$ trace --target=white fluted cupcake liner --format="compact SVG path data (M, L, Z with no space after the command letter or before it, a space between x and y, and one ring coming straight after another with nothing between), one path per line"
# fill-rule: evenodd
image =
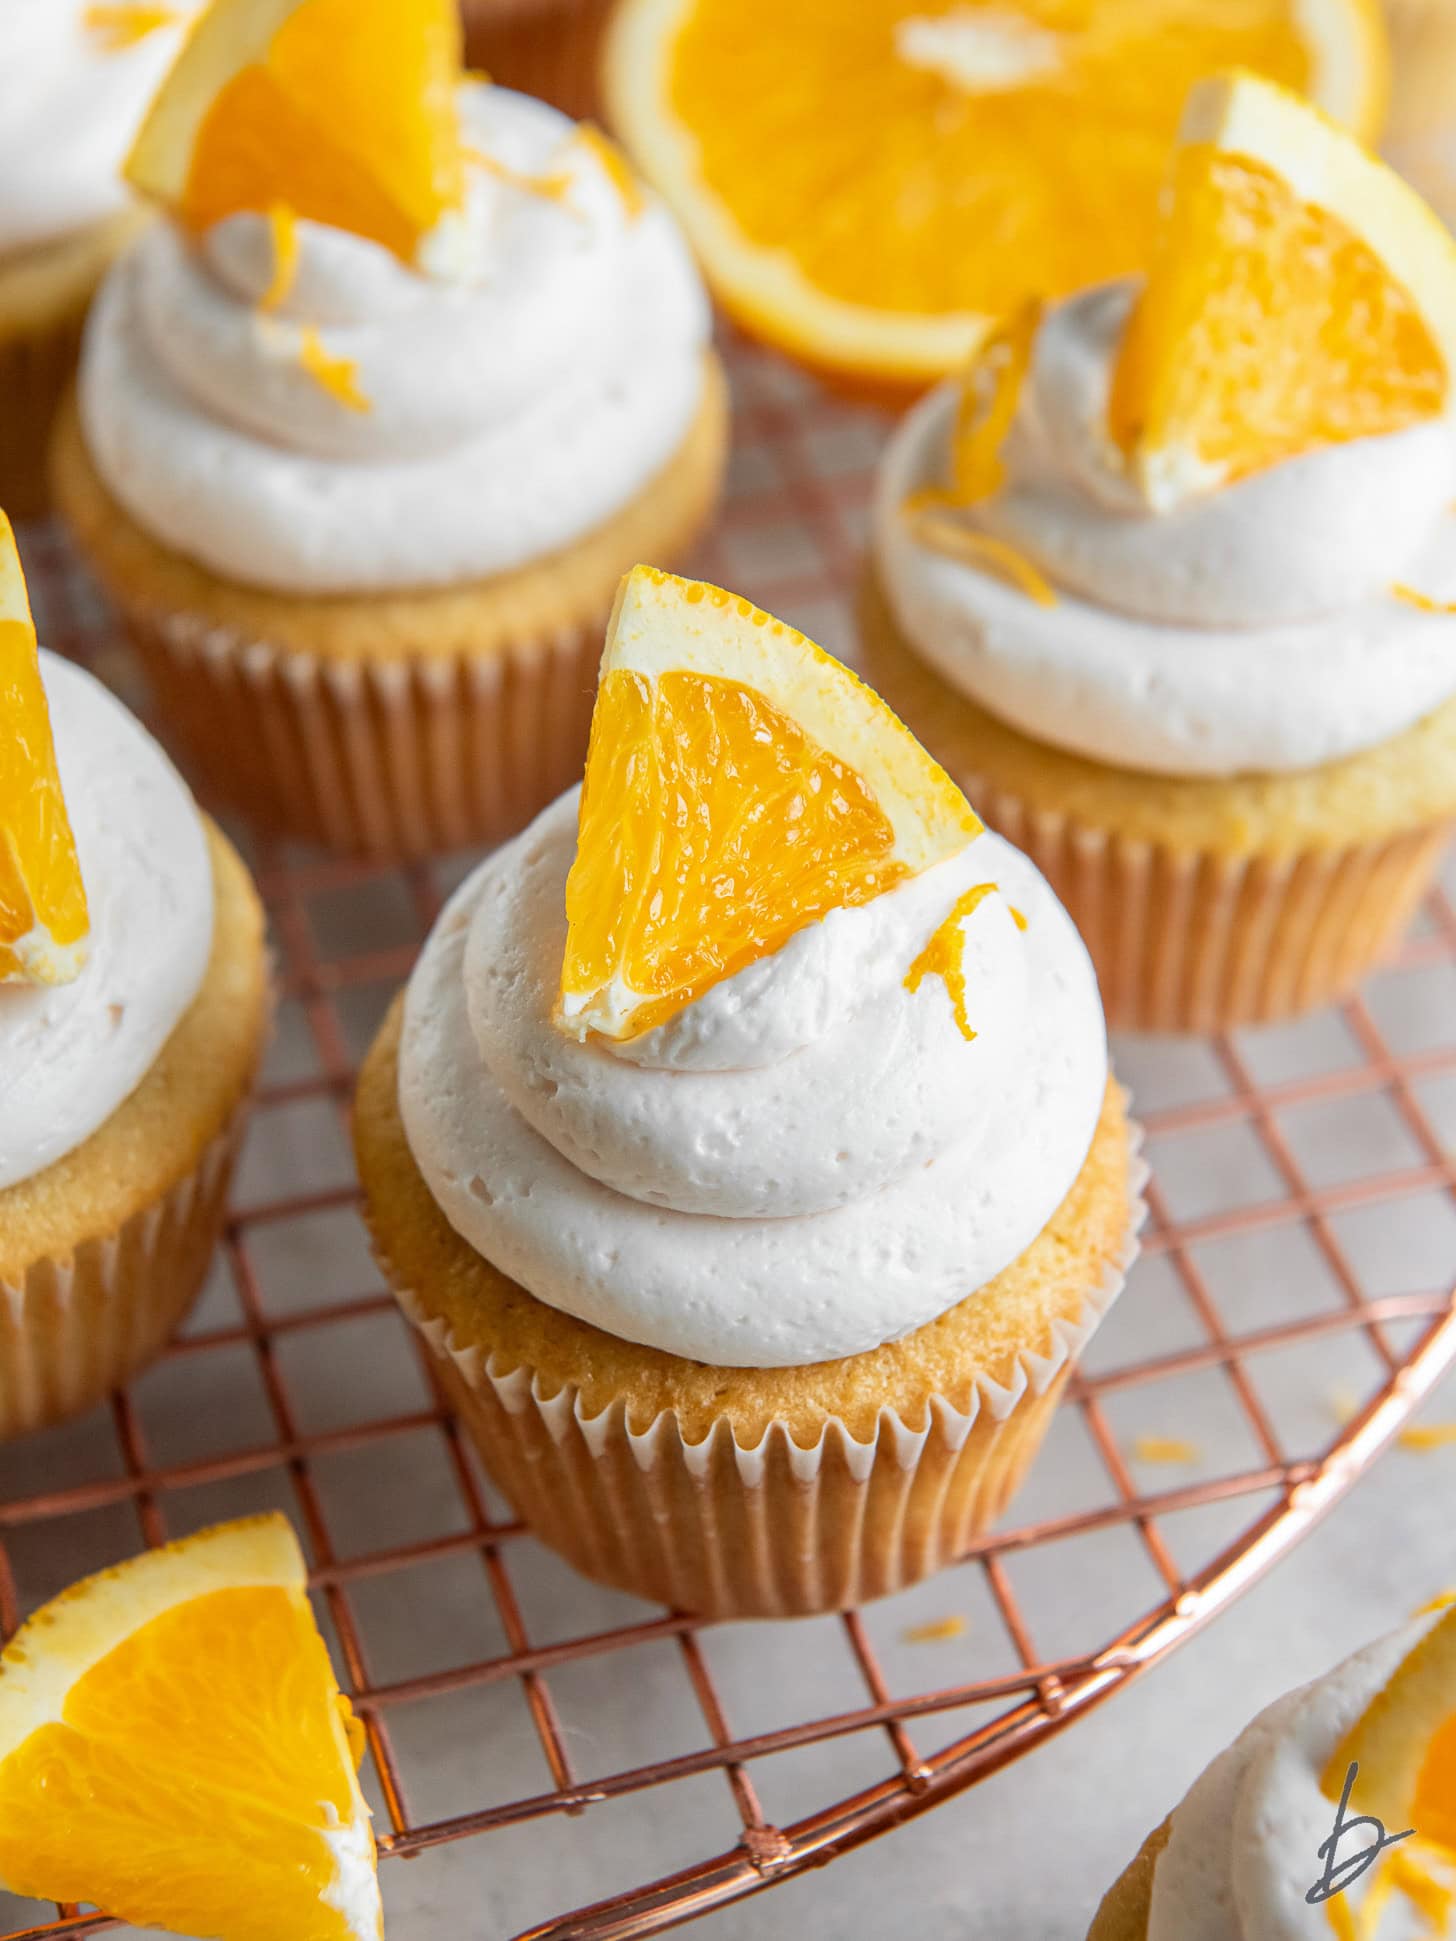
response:
M35 1259L18 1281L0 1277L0 1441L80 1414L126 1383L163 1350L201 1291L224 1220L227 1194L248 1111L246 1101L202 1151L195 1165L164 1197L137 1212L113 1232L81 1242L69 1255Z
M1279 857L1189 852L1117 834L1038 807L975 774L958 777L987 824L1031 856L1071 915L1095 963L1109 1024L1119 1029L1207 1031L1283 1019L1343 997L1395 949L1434 877L1452 832L1445 824L1430 825L1379 840Z
M337 660L274 647L189 615L128 612L126 620L155 690L164 729L205 783L261 826L277 834L382 862L417 857L455 847L492 843L512 835L579 776L584 765L606 610L592 619L475 659L424 655L393 660Z
M1018 1354L1010 1383L972 1375L965 1395L928 1395L922 1427L911 1427L894 1409L882 1409L873 1436L859 1439L837 1416L827 1416L813 1445L798 1444L785 1420L773 1421L753 1446L740 1445L726 1419L697 1443L686 1440L672 1411L664 1411L643 1430L630 1427L626 1399L588 1416L574 1387L548 1392L531 1367L501 1367L478 1346L462 1345L411 1291L399 1291L400 1302L429 1344L444 1382L487 1467L533 1531L588 1575L648 1599L713 1617L804 1615L853 1605L903 1589L954 1561L1003 1511L1039 1447L1076 1360L1123 1287L1145 1215L1140 1130L1131 1120L1128 1242L1121 1257L1084 1293L1079 1310L1053 1323L1049 1347Z

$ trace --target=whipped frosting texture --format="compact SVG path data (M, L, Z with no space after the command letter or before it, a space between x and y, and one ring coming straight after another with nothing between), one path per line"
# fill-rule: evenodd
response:
M710 313L698 277L673 222L655 201L634 216L597 155L556 110L507 90L471 83L460 90L466 141L521 176L567 178L564 193L545 196L473 168L467 206L426 239L418 272L367 239L300 221L298 274L275 310L258 308L275 272L270 227L262 216L233 215L194 244L171 224L156 224L110 277L93 312L82 363L81 406L88 448L109 489L156 538L230 578L295 593L365 592L451 584L508 570L571 543L633 498L682 444L700 402ZM368 409L351 409L306 370L300 353L309 328L348 367Z
M1320 1871L1319 1849L1332 1830L1335 1809L1319 1787L1323 1769L1349 1731L1437 1617L1416 1620L1352 1656L1327 1675L1286 1696L1260 1714L1198 1780L1172 1816L1169 1840L1155 1866L1147 1941L1306 1941L1318 1931L1332 1932L1321 1908L1310 1908L1304 1897ZM1414 1924L1396 1930L1393 1921L1381 1927L1396 1941L1421 1930ZM1340 1858L1357 1851L1360 1836L1353 1836Z
M52 241L124 209L129 195L118 174L147 106L180 43L178 26L163 26L129 46L111 49L85 23L85 0L5 0L0 10L0 253Z
M1334 760L1397 734L1456 693L1456 616L1422 612L1391 594L1399 582L1439 600L1456 598L1456 426L1446 419L1301 455L1157 515L1144 508L1110 453L1106 431L1109 372L1131 293L1128 284L1104 286L1052 309L1043 323L1005 452L1002 489L966 516L974 527L1014 546L1055 584L1058 603L1042 608L1014 586L923 544L902 510L908 493L945 477L955 387L934 391L898 429L882 467L875 513L875 552L886 596L904 634L953 686L1026 733L1096 759L1175 776L1291 770Z
M92 927L88 960L77 980L58 986L0 985L0 1189L34 1176L80 1144L122 1104L147 1072L200 987L210 955L213 930L213 884L203 828L189 792L156 743L103 687L80 668L43 652L41 660L62 783L87 892Z
M410 980L401 1049L400 1106L412 1152L438 1205L465 1240L539 1298L621 1337L720 1366L796 1365L861 1352L925 1324L999 1272L1032 1242L1071 1186L1091 1143L1107 1079L1106 1044L1094 976L1071 923L1028 860L993 834L861 908L834 912L629 1046L575 1042L551 1023L565 935L564 888L575 845L577 794L569 793L475 872L448 905ZM928 976L913 995L903 985L910 964L968 886L997 883L962 925L970 1041L960 1033L944 981Z

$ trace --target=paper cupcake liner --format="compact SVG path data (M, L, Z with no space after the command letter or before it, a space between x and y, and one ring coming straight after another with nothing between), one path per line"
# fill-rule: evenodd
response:
M1058 812L1039 810L1005 789L973 774L959 777L986 823L1032 857L1079 928L1097 970L1108 1021L1114 1028L1201 1032L1286 1018L1342 997L1393 951L1433 879L1451 831L1440 823L1377 841L1280 857L1184 852L1121 836Z
M378 860L407 859L454 847L492 843L514 833L581 774L607 611L597 618L480 658L420 657L386 661L337 661L273 647L187 614L128 613L127 624L153 683L163 726L198 775L251 819L278 834Z
M1384 0L1391 52L1391 98L1388 124L1390 135L1397 140L1412 135L1429 135L1456 117L1456 4L1451 0ZM1393 159L1402 162L1398 151Z
M71 383L79 356L85 314L83 306L70 315L30 329L0 332L0 504L13 520L42 517L49 508L47 453L55 414Z
M612 8L612 0L461 0L469 64L485 70L495 82L548 101L577 119L598 113L598 63L602 31Z
M84 1240L69 1255L36 1259L17 1283L0 1277L0 1441L82 1414L156 1358L187 1314L203 1284L225 1216L226 1196L247 1115L246 1101L202 1151L196 1165L161 1199L140 1210L109 1235Z
M398 1297L430 1347L443 1383L489 1470L535 1534L589 1576L652 1601L713 1617L805 1615L850 1606L903 1589L954 1561L1004 1510L1039 1447L1074 1364L1124 1284L1145 1214L1140 1130L1130 1121L1129 1237L1122 1255L1084 1295L1078 1311L1055 1322L1048 1351L1019 1353L1009 1385L980 1375L959 1398L929 1396L923 1427L910 1427L894 1409L882 1409L873 1437L860 1440L837 1416L827 1416L813 1446L798 1445L785 1421L776 1419L752 1447L740 1444L725 1420L701 1441L687 1442L672 1411L663 1411L644 1431L630 1428L623 1399L590 1416L573 1386L549 1393L529 1366L502 1367L478 1346L465 1346L408 1290Z

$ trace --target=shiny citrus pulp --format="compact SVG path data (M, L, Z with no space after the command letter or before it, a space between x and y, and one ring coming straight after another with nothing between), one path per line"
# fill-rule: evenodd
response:
M1162 238L1120 346L1110 391L1110 430L1149 503L1158 509L1297 453L1363 436L1392 432L1444 411L1456 358L1456 242L1411 188L1341 130L1293 96L1250 75L1234 74L1201 83L1187 104Z
M740 597L641 566L623 581L607 636L581 802L577 853L566 887L568 934L561 976L559 1022L575 1035L630 1039L663 1022L714 984L778 949L793 934L836 908L858 905L964 847L981 825L956 787L877 696L822 649Z
M359 1732L339 1692L306 1595L304 1562L287 1520L275 1515L219 1526L83 1581L35 1614L0 1655L0 1879L13 1892L56 1901L91 1902L133 1924L227 1941L378 1941L382 1926L369 1817L354 1773Z
M86 898L75 843L62 793L46 697L41 681L36 636L14 535L8 519L0 512L0 746L0 982L58 983L76 977L86 959L89 924Z
M1305 91L1348 125L1373 139L1384 109L1387 52L1375 0L853 0L620 0L605 44L604 83L611 120L646 175L680 214L721 300L750 329L810 363L874 389L925 385L960 366L988 325L1033 296L1053 298L1144 266L1152 250L1160 185L1183 97L1200 76L1238 64Z
M455 94L461 71L460 32L454 0L217 0L194 27L146 119L126 165L127 179L199 231L233 213L287 207L297 215L374 240L412 263L422 238L464 198L464 168Z
M1358 1763L1359 1771L1351 1798L1353 1810L1382 1818L1391 1833L1413 1827L1420 1841L1456 1857L1456 1609L1451 1609L1421 1638L1337 1748L1322 1777L1322 1790L1338 1801L1351 1763Z

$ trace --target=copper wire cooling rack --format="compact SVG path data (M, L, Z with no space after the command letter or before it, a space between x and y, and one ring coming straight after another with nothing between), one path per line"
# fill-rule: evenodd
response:
M1117 1049L1148 1133L1150 1224L1129 1287L1093 1346L1012 1519L934 1583L860 1612L781 1626L704 1626L578 1580L523 1531L478 1468L362 1246L343 1132L354 1072L370 1034L442 900L472 858L392 873L255 845L281 972L280 1027L212 1286L171 1353L105 1412L0 1451L0 1621L5 1631L73 1576L222 1516L270 1506L289 1510L310 1551L319 1612L370 1743L364 1775L377 1815L392 1933L436 1932L450 1892L475 1931L564 1938L645 1936L773 1885L928 1810L1043 1742L1191 1635L1305 1534L1399 1430L1456 1356L1456 907L1436 894L1400 961L1353 1004L1290 1029L1197 1043L1130 1041ZM851 606L882 419L832 403L777 362L731 346L738 432L727 515L697 565L852 657ZM24 534L45 636L130 692L133 669L53 531ZM0 1900L10 1941L106 1926L96 1914ZM1142 1434L1185 1438L1176 1468ZM605 1899L564 1912L568 1879ZM493 1882L495 1924L479 1915L482 1881Z

